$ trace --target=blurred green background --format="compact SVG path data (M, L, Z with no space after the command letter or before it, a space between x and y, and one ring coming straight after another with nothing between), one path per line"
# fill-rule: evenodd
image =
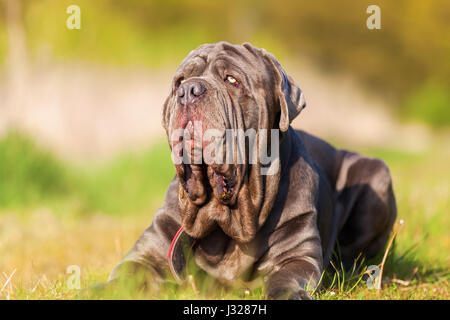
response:
M344 71L356 76L369 89L388 99L401 117L413 118L437 126L448 126L450 122L450 8L450 3L445 0L422 1L418 0L375 1L381 7L382 29L374 31L365 28L366 8L374 1L234 1L192 1L98 0L94 1L84 0L73 1L59 0L15 0L21 7L17 22L23 25L28 56L33 62L44 51L55 60L87 60L102 64L159 67L181 60L190 50L203 43L225 40L235 43L250 41L259 47L265 47L281 58L304 56L310 57L319 67L329 72ZM82 29L76 32L68 32L64 25L68 15L63 12L73 2L82 8ZM4 62L8 52L6 8L7 0L1 0L0 5L0 62Z
M293 1L107 0L0 0L0 289L0 298L70 298L74 294L60 283L66 267L74 262L83 268L83 286L106 280L108 273L149 223L155 210L162 204L165 188L175 173L159 119L159 112L173 73L187 53L201 44L224 40L234 43L250 42L275 54L304 90L310 103L296 124L333 142L337 147L354 149L365 154L382 158L391 167L400 217L406 221L405 230L399 233L397 250L389 257L386 273L388 286L383 298L449 298L450 233L450 184L450 4L449 0ZM381 30L368 30L366 7L376 3L381 9ZM74 3L81 8L81 30L68 30L66 8ZM348 290L354 283L349 282L338 289L347 292L334 298L378 298L363 287ZM403 288L390 280L399 278L409 283ZM332 286L320 292L318 298L328 298L326 290L336 288Z

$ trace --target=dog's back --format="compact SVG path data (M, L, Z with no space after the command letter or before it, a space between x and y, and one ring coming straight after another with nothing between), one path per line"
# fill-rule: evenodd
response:
M353 152L337 149L323 140L301 130L295 130L303 142L315 166L326 178L333 194L334 218L338 222L332 234L326 236L338 240L343 261L345 266L349 267L360 253L369 258L374 256L384 247L396 217L396 205L392 185L391 176L387 165L380 159L366 157ZM319 211L319 231L320 229L320 209Z

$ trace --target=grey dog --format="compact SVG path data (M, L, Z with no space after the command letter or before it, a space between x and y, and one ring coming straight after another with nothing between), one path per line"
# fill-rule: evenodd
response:
M198 267L221 282L232 283L238 279L249 281L258 277L263 278L267 297L274 299L310 299L306 287L315 287L319 284L323 268L329 264L333 250L338 242L344 265L349 266L360 253L369 259L384 248L396 217L396 204L388 167L382 160L362 156L353 152L336 149L328 143L305 132L295 130L289 125L306 105L304 94L272 54L246 43L242 45L221 42L214 44L205 44L190 52L174 75L170 93L163 106L162 121L172 150L176 142L170 138L175 130L184 129L193 121L201 121L204 129L253 129L257 132L273 129L279 130L279 154L280 170L270 175L261 175L262 163L190 164L175 164L176 175L167 188L165 203L156 213L150 227L146 229L123 260L112 272L109 279L111 283L122 277L132 277L140 269L146 274L143 281L154 283L163 282L172 263L168 258L176 232L182 230L193 242L190 254Z

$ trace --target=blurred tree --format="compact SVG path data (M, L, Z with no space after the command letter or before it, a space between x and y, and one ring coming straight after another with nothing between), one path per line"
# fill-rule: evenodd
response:
M26 88L26 84L28 73L28 64L26 34L24 27L22 10L23 3L19 0L4 0L5 9L4 12L6 24L7 36L7 49L8 47L6 58L8 94L8 99L13 99L15 107L11 112L13 112L13 116L20 113L23 101L23 93Z
M395 0L360 1L348 0L287 1L254 0L238 2L198 0L130 0L126 1L110 0L77 0L76 4L81 7L83 28L78 32L70 32L65 28L66 8L74 1L64 0L43 0L39 1L15 0L10 3L24 3L25 31L17 31L16 24L12 23L13 32L23 32L17 39L16 50L25 43L29 44L31 56L35 57L44 45L53 57L59 59L89 60L113 64L134 64L156 66L181 60L189 51L202 43L223 40L238 43L249 41L282 56L307 56L325 70L353 73L371 90L378 92L398 107L399 112L404 112L409 104L405 103L415 92L429 83L438 83L445 88L450 88L450 0ZM377 4L381 10L381 29L369 30L366 25L367 14L366 9L370 4ZM430 94L437 90L425 90Z

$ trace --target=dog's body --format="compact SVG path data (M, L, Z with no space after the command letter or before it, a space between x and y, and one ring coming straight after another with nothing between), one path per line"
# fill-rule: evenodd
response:
M176 148L171 136L176 128L184 129L190 121L204 121L206 128L253 128L257 131L276 128L280 130L279 150L280 170L271 176L261 176L258 164L206 165L182 164L176 165L177 175L169 185L163 207L156 214L152 224L142 235L131 250L110 276L110 280L116 279L126 266L144 269L152 280L162 280L169 266L168 255L172 240L181 226L193 238L197 239L192 251L196 264L212 276L226 282L242 277L248 280L260 275L265 276L267 296L273 298L310 298L304 289L308 285L315 288L320 279L323 266L328 264L333 250L338 240L344 264L349 266L360 253L368 257L374 256L384 247L396 216L396 207L389 170L382 160L367 158L351 152L336 149L325 142L302 131L296 131L288 125L305 105L303 94L296 84L284 71L273 56L248 44L237 46L223 42L213 45L205 45L193 51L184 61L175 75L171 94L164 105L163 124L167 132L171 149ZM239 73L241 81L229 76L231 72Z

